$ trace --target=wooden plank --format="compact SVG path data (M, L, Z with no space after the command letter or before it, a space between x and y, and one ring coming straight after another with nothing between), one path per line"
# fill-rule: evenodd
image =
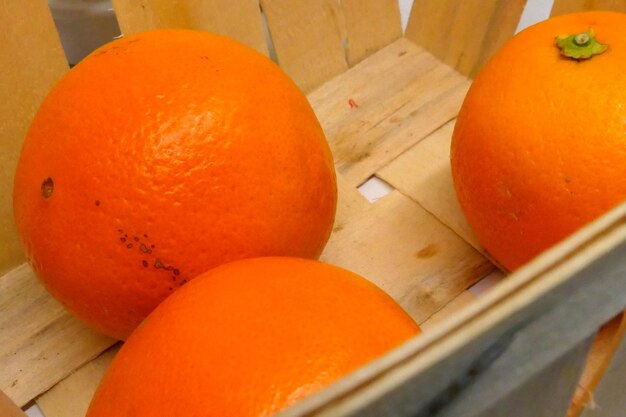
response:
M398 0L342 0L341 5L345 17L347 37L346 55L349 66L353 66L376 51L398 39L402 36L401 20Z
M626 12L626 0L555 0L551 13L552 16L556 16L585 10L609 10L613 11Z
M308 92L325 81L343 72L348 68L342 43L345 38L345 23L337 0L313 0L303 1L281 0L261 0L262 9L266 17L271 37L276 53L279 64L304 92Z
M0 52L0 125L0 212L0 274L23 262L22 250L18 243L14 229L12 209L12 194L14 173L24 137L35 113L48 91L66 71L68 67L46 0L35 0L27 2L12 1L4 2L0 10L0 42L2 46Z
M405 39L400 39L371 56L366 60L325 84L310 94L309 98L320 120L330 142L338 169L352 185L359 185L390 161L456 116L469 86L469 80L421 49Z
M456 197L450 167L450 143L455 121L453 120L445 125L401 155L388 165L379 170L376 175L390 184L404 194L412 198L453 230L478 250L483 250L474 233L467 222Z
M513 35L527 0L414 0L406 31L406 37L428 50L448 64L467 76L474 77L478 71L502 44Z
M109 365L119 350L121 344L117 344L84 366L83 366L67 378L56 385L37 399L36 402L46 417L84 417L86 413L92 397L96 390Z
M395 191L358 212L354 212L341 228L336 228L322 256L322 260L356 272L369 279L388 293L418 322L422 322L432 315L481 278L493 270L493 266L470 246L413 201Z
M624 308L626 303L626 283L623 279L626 269L626 203L612 211L520 269L483 297L437 329L411 340L393 352L324 391L303 401L280 416L369 416L382 415L411 416L470 417L486 411L594 334L599 326Z
M233 38L268 56L268 48L259 7L258 0L240 0L236 1L228 0L113 0L113 4L122 33L129 34L155 29L172 28L192 29L213 32Z
M24 264L0 278L0 334L2 338L0 345L0 390L4 391L17 405L23 406L38 395L50 388L77 368L95 357L111 345L114 341L91 330L70 316L59 303L55 301L39 283L29 266Z

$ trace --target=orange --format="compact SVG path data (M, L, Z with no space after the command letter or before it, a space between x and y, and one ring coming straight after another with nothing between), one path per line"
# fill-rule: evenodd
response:
M145 322L136 329L114 359L92 401L87 417L226 416L230 417L267 416L295 403L390 350L418 333L420 329L393 299L367 280L349 271L313 260L274 257L242 260L220 266L202 275L167 299L149 315Z
M478 74L465 99L454 130L451 149L452 172L458 199L469 223L487 252L508 270L515 269L616 205L626 198L626 76L626 14L613 12L585 12L548 19L519 33L504 45ZM558 36L580 35L579 44L607 44L609 48L586 59L564 56L555 41ZM561 39L577 50L582 48L571 44L576 36Z
M127 36L100 48L72 69L45 98L25 139L14 184L14 211L18 231L32 266L47 288L74 314L103 333L122 339L164 298L194 276L227 261L249 257L275 255L318 258L332 230L336 203L336 185L332 156L320 125L305 96L271 60L233 40L207 33L179 30L162 30Z

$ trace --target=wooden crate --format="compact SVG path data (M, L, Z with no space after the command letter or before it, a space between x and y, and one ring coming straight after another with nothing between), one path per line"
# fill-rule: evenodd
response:
M187 27L224 33L268 54L267 34L280 66L306 91L331 143L339 176L339 206L335 229L322 259L363 274L388 292L424 327L425 333L282 414L286 416L554 416L577 415L592 403L590 395L607 366L611 366L595 397L609 400L617 383L625 383L626 350L623 346L612 365L608 365L626 326L620 312L626 308L626 205L622 205L505 279L483 252L461 214L452 189L448 153L455 117L473 76L495 49L514 33L525 0L415 0L406 32L402 33L397 0L260 0L231 0L113 0L123 34L159 27ZM95 333L71 317L42 288L23 259L13 231L11 208L12 176L25 130L45 93L69 69L45 0L8 0L0 8L1 43L0 58L1 169L0 196L0 348L0 416L22 416L20 409L36 401L47 417L81 417L100 378L117 349L115 341ZM603 1L555 0L553 14L588 8L626 10L626 0ZM392 190L378 201L367 201L356 188L373 177L386 182ZM626 408L626 400L619 393L605 410ZM619 416L624 414L602 414L587 408L584 415Z

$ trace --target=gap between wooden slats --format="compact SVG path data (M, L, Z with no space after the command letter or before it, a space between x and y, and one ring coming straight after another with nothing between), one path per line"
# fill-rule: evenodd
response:
M555 0L551 14L553 16L555 16L585 10L608 10L613 11L626 12L626 0Z
M225 35L240 41L268 56L268 48L259 7L258 0L112 0L121 30L124 35L153 29L172 28L177 28L203 30Z
M0 126L0 202L0 274L23 262L23 256L14 229L12 203L13 178L20 150L29 125L42 100L55 82L67 71L68 65L45 0L35 0L27 2L13 1L4 2L0 10L0 45L0 116L2 120Z
M463 74L473 77L495 51L508 39L512 36L521 16L526 0L414 0L405 36L426 49Z

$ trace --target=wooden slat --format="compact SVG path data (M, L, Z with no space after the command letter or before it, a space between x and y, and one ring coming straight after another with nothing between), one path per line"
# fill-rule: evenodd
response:
M4 391L12 400L21 407L110 346L114 341L91 330L81 323L69 316L62 306L54 300L40 284L28 266L22 265L0 278L0 355L0 390Z
M120 345L117 344L96 358L79 369L67 378L56 385L51 389L36 400L36 402L46 417L84 417L93 396L107 368L119 350Z
M203 30L225 35L240 41L268 56L268 48L259 7L258 0L240 0L236 1L228 0L112 0L121 30L124 35L153 29L176 28Z
M414 0L406 32L406 37L429 51L465 75L473 77L495 51L514 33L524 7L526 0Z
M434 330L410 341L400 348L326 390L302 402L280 416L372 416L383 415L406 416L471 417L487 411L594 334L598 326L626 307L626 282L622 279L626 271L626 203L612 211L517 271L482 298ZM539 387L535 395L548 395L548 388ZM524 407L525 403L516 403L516 407Z
M371 54L401 37L402 33L401 20L398 0L342 0L341 5L345 17L347 37L346 54L349 66L353 66Z
M413 201L395 191L363 210L353 213L349 221L343 223L343 227L335 230L322 256L322 260L354 271L369 279L393 297L418 322L424 321L493 269L492 265L461 239Z
M483 250L474 233L465 219L455 194L450 167L450 143L455 121L451 121L401 155L391 163L378 171L376 175L390 184L401 192L415 200L427 210L432 213L478 250Z
M310 94L309 98L320 120L329 140L339 170L346 178L350 184L359 185L387 163L456 116L470 83L468 79L405 39L400 39L371 56L366 60L325 84Z
M262 9L266 17L270 33L279 64L303 91L307 92L347 69L347 64L342 43L345 38L345 23L337 0L310 0L304 1L282 0L261 0Z
M552 10L551 15L555 16L575 12L586 10L606 10L626 12L626 0L555 0Z
M32 118L46 94L58 79L64 74L68 67L46 0L34 0L28 2L12 1L4 2L0 8L0 45L0 120L0 210L0 274L23 262L22 251L18 244L14 229L12 209L12 194L14 173L22 142Z

